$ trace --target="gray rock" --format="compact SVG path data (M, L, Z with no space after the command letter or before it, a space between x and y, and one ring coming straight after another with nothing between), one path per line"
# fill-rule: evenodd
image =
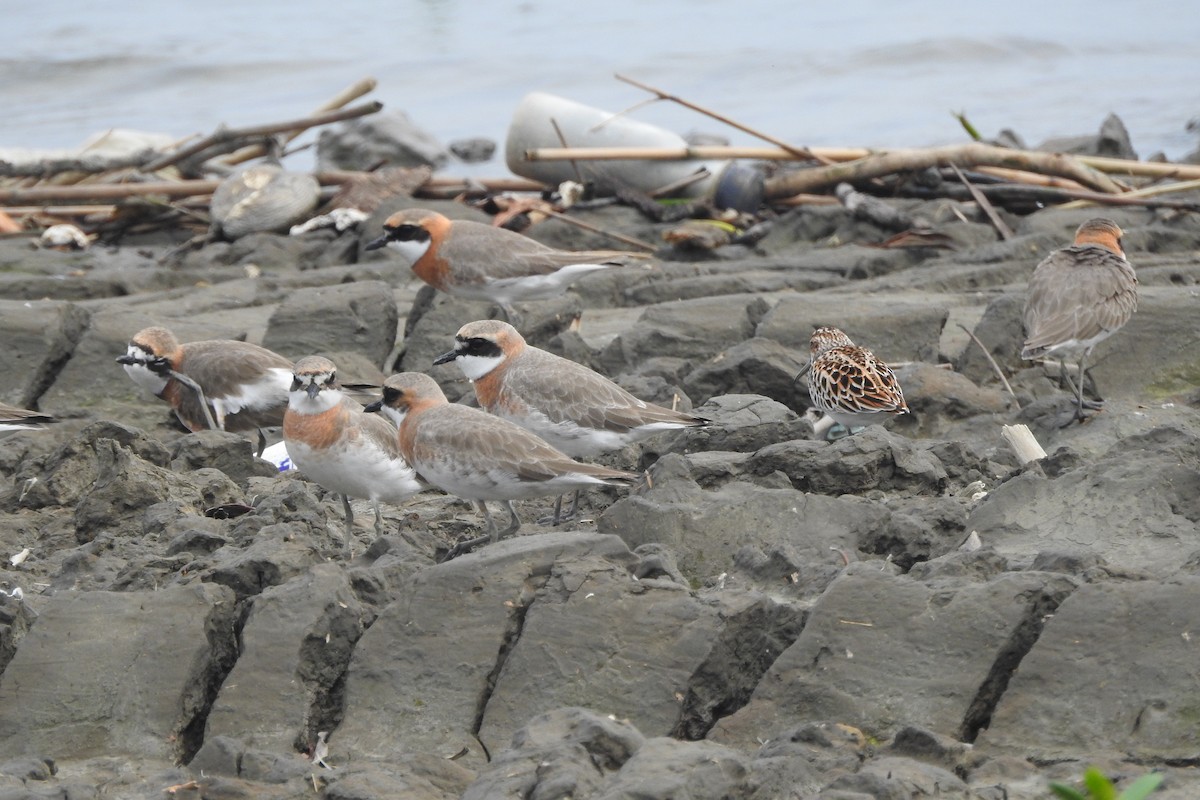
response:
M0 339L6 343L0 350L0 401L26 408L37 402L57 377L60 369L70 358L89 321L89 314L77 305L47 300L28 302L0 300Z
M752 295L730 296L660 304L647 308L633 328L620 335L605 348L601 361L611 375L642 364L646 359L668 356L692 361L697 364L710 358L713 352L729 347L753 336L754 328L768 309L764 300Z
M1008 375L1028 365L1019 358L1025 337L1022 319L1024 295L1006 294L991 299L973 332L999 366ZM971 343L965 347L955 362L956 370L979 385L998 383L993 367L977 344Z
M380 281L369 280L293 291L271 316L262 346L288 357L298 359L307 355L329 352L333 342L337 350L360 352L374 364L381 365L392 350L396 337L399 314L391 287Z
M8 755L52 753L58 761L102 756L188 760L198 745L197 721L202 720L210 701L209 693L217 686L236 656L233 628L233 595L221 587L205 584L193 587L170 587L147 593L64 593L47 599L35 624L0 678L0 749ZM28 691L45 679L48 665L53 665L55 692Z
M272 164L255 164L239 170L221 181L213 194L210 209L214 234L233 240L251 233L284 231L311 215L318 202L320 186L313 174L292 172Z
M573 797L593 797L604 785L607 778L620 769L643 747L647 739L630 722L577 707L566 707L547 712L531 719L514 734L510 747L493 753L493 759L462 795L463 800L484 800L488 798L517 796L543 799Z
M723 351L691 372L685 379L684 388L697 403L719 395L738 394L756 394L768 397L794 409L798 394L794 379L807 358L769 339L751 338Z
M617 534L632 547L659 542L677 554L680 569L689 579L700 580L730 571L743 548L750 547L765 553L776 551L787 570L775 576L779 586L786 575L796 592L820 592L845 562L837 553L855 551L859 538L885 524L891 513L880 504L853 497L829 497L807 494L791 489L767 488L736 479L713 490L702 489L691 477L686 459L675 454L664 457L652 472L653 487L618 500L600 518L599 531Z
M177 439L171 446L170 454L172 471L185 472L205 467L218 469L238 484L244 486L250 476L272 477L278 470L274 465L254 456L255 445L241 435L218 430L205 430Z
M334 763L335 771L319 773L318 779L326 782L322 795L329 800L375 800L386 797L403 798L407 800L458 800L474 778L473 772L444 757L420 753L399 755L385 762L343 765Z
M241 629L239 658L215 698L206 722L205 742L217 737L238 737L246 748L284 753L301 750L314 744L317 732L335 727L333 695L355 645L364 628L365 612L353 593L344 571L334 564L320 564L281 585L269 587L250 601L246 620Z
M1119 753L1135 759L1192 759L1196 754L1194 620L1200 596L1200 579L1189 577L1163 582L1086 584L1060 606L1014 676L980 740L980 746L1039 759L1067 757L1092 759L1101 752ZM1119 635L1108 635L1115 620L1121 627Z
M849 294L831 291L786 296L766 315L756 329L756 336L772 339L800 354L808 354L810 334L818 325L833 325L845 331L855 343L869 349L886 362L913 360L937 361L942 329L947 319L949 304L960 304L962 300L953 296Z
M795 440L767 446L755 453L748 467L756 475L779 471L789 476L793 486L803 491L836 495L877 490L888 492L910 492L938 495L947 485L947 471L932 452L903 437L877 426L869 426L865 430L832 443L806 440Z
M330 744L334 763L387 758L402 752L436 753L446 757L468 748L460 764L478 767L484 758L474 734L491 694L491 686L539 588L548 580L555 563L592 554L619 562L634 559L619 538L573 532L509 538L482 550L415 573L358 642L347 673L344 718Z
M449 160L446 150L432 135L410 121L407 115L401 112L387 112L344 122L335 129L323 128L318 137L318 170L353 170L364 171L383 166L407 167L425 165L441 167Z
M0 673L1 675L15 653L20 642L25 636L38 616L31 606L21 598L9 595L10 589L0 590Z
M1133 160L1137 160L1138 156L1131 143L1129 134L1124 124L1116 114L1110 113L1103 121L1097 134L1055 138L1049 139L1038 145L1036 149L1045 151L1098 156Z
M1196 530L1200 522L1200 471L1200 435L1172 427L1164 427L1128 436L1094 460L1088 459L1052 478L1029 469L996 487L970 514L966 528L979 531L985 542L1014 563L1029 563L1043 551L1068 550L1086 558L1101 557L1113 566L1171 574L1180 566L1179 551L1189 552L1197 546ZM1172 543L1171 548L1146 548L1146 536Z
M716 450L739 452L753 452L775 442L792 440L812 435L812 426L783 404L760 395L746 394L733 394L714 397L693 410L696 415L710 420L711 424L704 427L690 428L657 436L643 446L651 459L668 452L687 453Z
M593 797L597 800L640 800L644 798L675 798L679 800L720 800L745 793L749 771L749 758L736 750L707 741L685 742L667 738L650 738Z
M742 748L803 722L835 719L879 735L913 724L969 742L986 721L1007 677L1035 641L1044 615L1053 611L1075 586L1068 578L1038 574L1006 575L988 583L936 588L862 568L833 582L814 606L799 638L772 666L745 707L716 724L710 739Z
M450 152L460 160L466 163L483 163L491 160L495 152L496 146L496 141L483 137L475 137L452 141L449 145Z

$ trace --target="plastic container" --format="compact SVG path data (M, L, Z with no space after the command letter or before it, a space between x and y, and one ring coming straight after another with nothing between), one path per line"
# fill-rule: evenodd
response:
M689 146L682 137L665 129L544 92L534 92L523 98L514 112L506 138L506 163L514 174L551 185L581 178L591 183L598 194L609 194L620 185L651 193L668 186L685 185L670 194L674 197L699 198L721 196L724 206L753 211L761 201L761 177L757 179L758 197L754 200L756 170L723 161L606 160L588 161L529 161L524 156L530 149L569 147L644 147L681 149ZM699 179L689 182L701 169L705 174ZM754 208L741 208L751 202Z

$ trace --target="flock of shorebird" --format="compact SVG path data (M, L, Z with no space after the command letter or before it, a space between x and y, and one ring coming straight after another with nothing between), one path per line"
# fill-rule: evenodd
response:
M354 526L350 498L368 499L374 507L376 535L383 533L380 503L398 504L432 487L475 503L485 518L486 534L455 546L452 555L515 532L521 524L512 500L557 495L551 522L557 524L578 512L579 491L598 486L630 486L641 476L583 461L665 430L708 425L705 418L641 401L604 376L584 366L529 345L513 325L496 319L465 323L454 336L454 346L433 364L455 363L473 384L479 409L449 402L434 379L411 371L386 378L380 399L364 407L342 390L333 362L316 355L293 361L254 344L228 340L180 343L170 331L156 326L135 333L119 361L135 382L169 403L188 430L258 431L261 455L264 427L280 426L289 458L306 478L343 497L348 551ZM558 294L579 276L594 270L626 265L645 256L617 251L572 252L552 249L521 235L479 223L452 220L432 211L408 210L393 215L367 249L387 246L399 252L421 279L445 293L495 302L512 318L512 303ZM1066 355L1079 359L1076 418L1084 415L1083 364L1096 344L1122 327L1135 311L1137 278L1121 247L1122 230L1109 219L1092 219L1080 225L1072 245L1051 253L1034 270L1024 311L1024 360ZM849 430L909 412L898 379L890 367L835 327L821 326L812 333L807 374L812 406ZM44 426L52 417L0 404L0 431ZM503 502L511 518L500 530L485 502ZM569 509L562 511L564 494L575 493Z

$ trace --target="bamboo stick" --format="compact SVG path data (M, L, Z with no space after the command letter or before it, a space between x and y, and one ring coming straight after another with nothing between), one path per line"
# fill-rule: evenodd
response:
M1131 204L1140 204L1139 199L1177 192L1196 190L1200 189L1200 179L1161 184L1129 191L1119 197ZM1094 197L1082 197L1065 204L1060 208L1079 208L1088 207L1104 200ZM1197 204L1187 204L1193 206Z
M170 197L180 197L213 194L220 181L210 180L189 180L185 181L168 181L137 183L64 185L60 186L40 186L12 189L0 189L0 205L36 205L53 201L80 202L91 200L108 201L147 195L160 195Z
M809 148L801 146L797 147L731 119L723 115L623 75L615 74L617 79L653 94L659 99L671 101L723 123L757 138L773 144L787 152L796 158L803 160L815 160L828 163L813 153Z
M537 148L525 150L524 158L531 161L586 160L713 160L742 159L772 161L803 160L781 148L767 147L706 145L682 148L619 147L575 148ZM1076 161L1099 171L1141 177L1191 179L1200 179L1200 165L1138 161L1081 155L1073 157ZM922 148L869 149L865 148L828 148L814 147L809 149L814 156L838 163L856 160L883 153L894 154L925 152ZM1036 153L1042 155L1054 155L1038 151L998 149L1013 153ZM953 147L970 146L975 143L950 146Z

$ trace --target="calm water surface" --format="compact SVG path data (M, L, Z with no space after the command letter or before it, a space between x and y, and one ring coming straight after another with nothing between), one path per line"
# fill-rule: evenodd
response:
M1110 111L1122 116L1140 154L1184 155L1200 141L1185 125L1200 114L1200 8L1192 2L1117 3L1100 0L1012 0L1004 4L870 0L830 3L687 0L610 0L599 4L561 0L399 0L393 3L225 0L145 3L54 0L12 6L0 31L0 147L70 147L109 127L137 128L179 135L211 131L217 124L248 125L300 117L358 78L373 75L380 84L373 97L408 116L443 141L483 135L502 142L513 107L526 92L541 89L616 111L646 98L646 94L611 77L616 71L670 91L794 143L818 146L920 146L966 141L951 111L964 111L985 137L1012 127L1032 145L1052 136L1094 132ZM679 107L661 103L637 112L636 117L685 133L692 130L727 133L736 144L754 140ZM483 174L506 174L501 162L469 168Z

